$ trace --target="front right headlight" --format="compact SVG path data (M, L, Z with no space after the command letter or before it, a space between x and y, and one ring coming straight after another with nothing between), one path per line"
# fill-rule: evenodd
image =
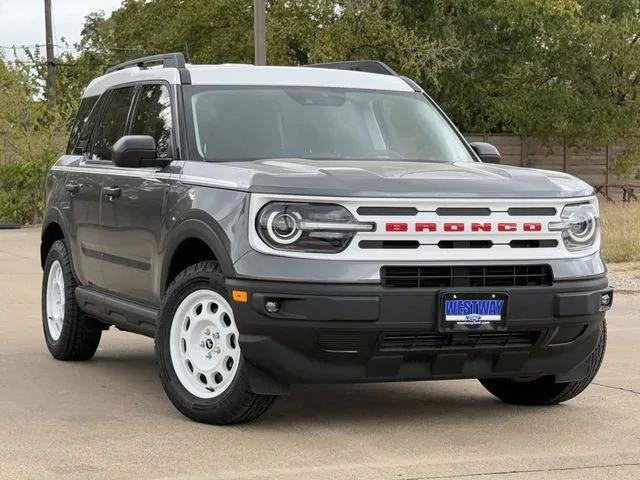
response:
M549 231L561 231L563 240L566 247L569 251L579 251L591 247L597 241L599 230L599 217L597 205L592 203L585 203L581 204L567 205L563 210L561 214L561 221L557 222L551 222L549 225Z
M370 232L375 230L375 224L366 222L358 222L346 207L334 204L291 202L283 202L277 201L266 204L259 212L256 219L256 229L260 239L272 249L316 253L338 253L346 249L353 238L358 232Z

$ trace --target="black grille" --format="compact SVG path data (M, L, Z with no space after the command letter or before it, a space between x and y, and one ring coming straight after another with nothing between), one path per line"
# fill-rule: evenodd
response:
M436 288L459 287L503 287L526 286L547 286L552 284L552 271L548 265L518 265L514 266L384 266L381 270L381 279L383 287L392 288Z
M539 331L516 331L512 332L461 333L434 333L412 334L385 334L379 346L379 351L411 351L435 349L446 347L462 347L466 348L483 347L502 347L531 346L535 344L540 335Z
M338 352L359 352L363 346L363 340L364 338L361 332L353 331L322 331L318 334L317 341L318 345L324 350Z

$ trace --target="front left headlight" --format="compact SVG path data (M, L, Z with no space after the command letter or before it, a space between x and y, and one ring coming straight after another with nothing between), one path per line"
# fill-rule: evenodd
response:
M375 223L358 222L347 208L334 204L271 202L264 206L259 212L256 218L256 229L261 240L272 248L279 250L322 253L339 253L347 247L357 232L367 232L375 230Z
M551 222L549 225L549 230L554 231L561 231L563 240L566 247L569 251L579 251L591 247L597 241L599 230L599 215L596 203L584 203L580 204L567 205L561 213L561 222Z

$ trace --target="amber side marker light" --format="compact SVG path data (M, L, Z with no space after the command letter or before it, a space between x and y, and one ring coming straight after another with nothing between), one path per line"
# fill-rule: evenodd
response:
M238 290L232 290L232 297L235 302L242 303L246 303L248 300L248 295L246 291Z

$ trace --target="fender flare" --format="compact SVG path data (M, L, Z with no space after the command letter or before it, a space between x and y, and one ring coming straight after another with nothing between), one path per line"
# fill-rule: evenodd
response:
M223 273L226 278L235 278L235 272L233 263L228 252L230 243L227 236L217 222L205 213L200 211L193 211L189 217L182 220L167 234L167 239L163 257L163 264L161 270L160 287L159 291L164 291L167 281L171 261L176 251L182 242L188 239L193 238L201 240L210 248L221 268Z
M42 242L44 238L45 233L52 224L57 224L60 228L63 234L65 241L69 241L68 235L68 231L64 216L59 212L57 208L49 208L46 212L42 222L40 237L41 242L40 249L41 265L43 266L46 259L44 256L44 253L42 249ZM73 268L73 261L72 266Z

